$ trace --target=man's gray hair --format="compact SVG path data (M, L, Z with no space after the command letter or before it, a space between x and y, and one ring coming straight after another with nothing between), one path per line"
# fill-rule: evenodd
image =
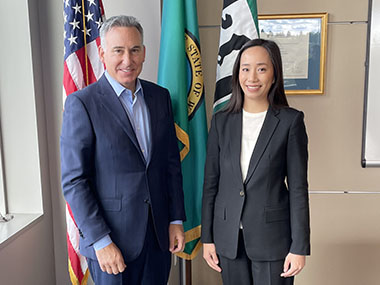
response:
M143 42L143 29L139 21L134 17L132 16L120 15L118 16L114 16L110 18L107 19L102 25L100 29L101 46L105 51L106 45L106 41L105 39L106 33L115 27L135 27L139 32L141 36L142 44Z

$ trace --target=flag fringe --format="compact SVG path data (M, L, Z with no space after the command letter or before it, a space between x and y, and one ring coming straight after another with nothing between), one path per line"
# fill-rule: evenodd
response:
M75 273L72 266L70 259L68 257L68 266L70 278L72 285L86 285L88 280L89 275L89 271L87 268L86 271L81 282L80 282Z
M191 242L192 241L198 238L200 238L201 232L201 227L200 225L196 227L189 230L185 232L185 243Z
M190 150L190 143L188 134L176 123L175 124L176 135L179 141L181 141L182 144L184 144L184 148L180 151L180 158L182 162L183 160L189 152Z
M188 254L184 252L176 253L177 256L181 258L186 260L190 260L194 259L197 255L199 251L201 248L202 244L200 240L199 240L196 245L191 254Z
M201 232L201 227L200 225L196 227L189 230L185 232L185 243L187 243L200 238ZM199 239L191 254L188 254L184 252L177 253L176 255L179 257L187 260L191 260L195 258L202 244Z

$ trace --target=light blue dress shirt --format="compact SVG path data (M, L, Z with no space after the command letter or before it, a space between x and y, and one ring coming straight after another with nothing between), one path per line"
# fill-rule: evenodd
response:
M105 75L118 97L122 104L128 116L133 128L135 133L141 150L147 163L149 161L150 143L150 122L149 113L147 107L145 103L143 90L140 82L138 78L136 81L136 88L134 94L132 94L132 91L128 89L123 86L110 76L106 70Z
M151 141L149 112L144 99L144 94L139 79L136 80L136 88L134 93L132 97L132 91L126 88L109 75L109 73L105 70L105 76L115 92L122 104L126 112L131 123L135 133L141 150L144 156L146 162L149 162ZM107 246L113 242L108 234L93 244L95 250L101 249ZM171 221L171 224L182 224L182 220Z

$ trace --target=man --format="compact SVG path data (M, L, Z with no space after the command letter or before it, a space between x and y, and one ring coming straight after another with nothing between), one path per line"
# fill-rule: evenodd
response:
M96 284L167 284L171 262L171 254L183 250L184 244L184 235L182 223L185 219L180 162L169 93L164 89L153 83L138 79L145 57L145 47L143 43L143 28L133 16L118 16L107 19L100 29L101 45L99 49L99 55L106 68L104 75L95 83L71 95L66 99L61 138L61 161L63 194L71 208L80 233L80 253L87 257L91 275Z

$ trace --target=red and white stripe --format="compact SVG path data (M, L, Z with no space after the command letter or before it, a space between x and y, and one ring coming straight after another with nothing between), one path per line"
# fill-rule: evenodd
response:
M96 82L102 75L104 71L104 66L99 57L98 53L98 49L100 45L100 39L98 36L96 39L86 44L85 46L69 55L64 62L63 81L63 106L67 96L74 92L83 88L92 83ZM86 258L81 255L79 249L79 231L69 205L66 203L67 242L68 252L68 265L71 283L77 285L86 285L87 283L89 273ZM98 4L102 15L104 18L104 11L102 1L98 0Z
M67 241L69 261L69 271L70 277L72 284L87 284L88 274L89 276L87 262L85 257L80 254L79 249L79 232L70 208L68 204L66 204L66 212L67 234Z
M90 42L87 46L87 76L86 72L85 52L81 49L69 56L64 63L63 92L63 105L68 94L70 94L85 87L90 84L96 82L104 72L104 66L100 60L98 54L98 45L100 44L100 40L98 37L97 40ZM79 232L70 208L68 204L66 204L67 241L69 265L69 273L72 284L86 285L89 273L86 258L79 254Z
M97 81L100 78L104 71L104 65L100 60L98 54L98 48L100 44L100 38L96 38L98 40L90 42L87 46L87 66L88 72L86 76L86 67L84 47L76 52L69 55L64 63L63 89L63 102L65 102L66 97L70 94L85 87L86 86ZM87 75L88 77L88 83L87 80Z

